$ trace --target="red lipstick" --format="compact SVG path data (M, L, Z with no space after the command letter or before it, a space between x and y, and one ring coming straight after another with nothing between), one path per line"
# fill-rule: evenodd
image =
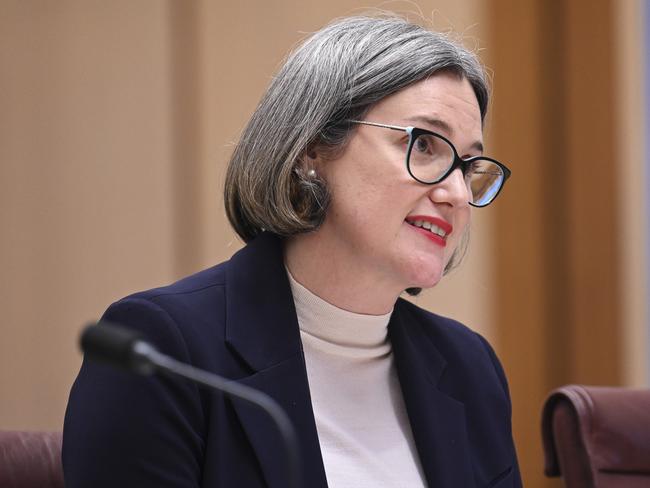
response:
M446 247L446 238L452 233L453 229L452 225L440 218L423 215L411 215L406 218L406 222L415 230L433 242L443 247ZM425 228L412 225L417 221L427 222L440 228L445 233L444 237L432 232Z

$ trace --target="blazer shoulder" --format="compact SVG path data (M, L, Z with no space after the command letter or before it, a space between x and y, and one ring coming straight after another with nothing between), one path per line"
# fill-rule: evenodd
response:
M103 315L103 320L118 323L137 330L165 352L170 353L179 359L188 361L207 368L210 346L212 351L223 348L225 316L225 270L228 262L224 262L179 280L169 285L138 292L125 297L111 304ZM170 347L164 347L175 343L175 351Z
M226 261L188 276L182 278L170 284L134 293L124 298L126 299L139 298L143 299L154 300L164 299L164 297L179 297L198 293L215 288L223 287L226 282L226 268L229 262Z

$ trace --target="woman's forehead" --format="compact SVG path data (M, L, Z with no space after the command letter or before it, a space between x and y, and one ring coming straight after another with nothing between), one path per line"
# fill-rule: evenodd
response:
M476 96L470 83L465 79L452 74L442 74L433 76L409 86L393 94L379 102L367 114L368 119L382 118L381 122L388 123L415 126L443 133L452 136L457 133L462 133L478 141L482 140L482 122L480 110Z
M418 114L424 116L448 110L461 110L466 114L481 119L480 110L475 92L467 79L451 74L439 74L420 81L406 87L387 97L377 104L395 110L405 109L412 110L417 109Z

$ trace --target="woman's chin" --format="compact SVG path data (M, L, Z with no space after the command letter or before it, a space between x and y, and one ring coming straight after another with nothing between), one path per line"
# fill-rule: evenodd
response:
M419 288L426 289L435 287L439 283L442 278L443 274L443 270L441 269L430 270L428 271L424 269L419 269L418 272L413 275L409 281L411 284L406 288Z

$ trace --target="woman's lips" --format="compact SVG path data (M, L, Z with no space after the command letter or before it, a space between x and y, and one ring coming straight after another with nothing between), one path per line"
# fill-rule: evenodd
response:
M407 216L406 222L415 230L433 242L445 248L446 244L446 239L453 230L453 227L447 222L442 219L435 217L420 215Z

